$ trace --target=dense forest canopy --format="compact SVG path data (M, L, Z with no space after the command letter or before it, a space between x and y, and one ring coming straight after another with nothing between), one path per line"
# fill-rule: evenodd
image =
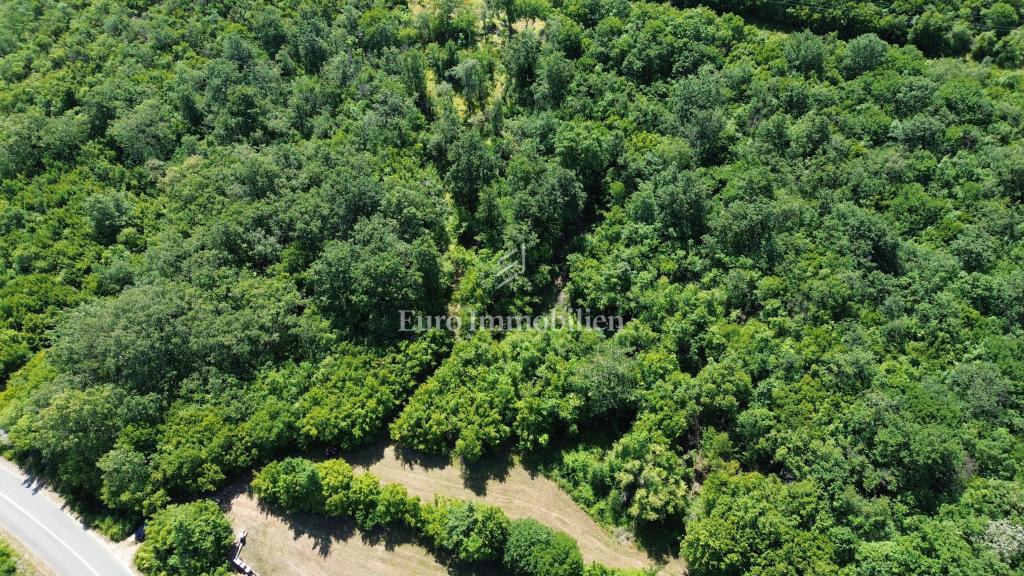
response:
M712 0L706 2L692 2L685 0L680 3L685 6L707 5L722 11L731 11L745 15L762 24L804 27L823 34L835 32L848 39L867 33L874 33L890 42L914 44L929 56L959 56L968 54L979 60L991 61L1005 67L1019 67L1024 65L1024 32L1018 29L1023 3L1017 0L1007 2L943 0L925 2L915 1L872 1L850 0L828 2L813 0Z
M111 1L4 0L0 5L0 365L0 425L9 435L8 454L52 481L113 533L151 517L164 535L184 533L217 511L189 501L215 493L241 474L286 456L387 440L412 449L472 460L512 451L554 479L599 521L631 529L645 545L683 555L692 574L1017 575L1024 573L1024 77L1024 4L1016 0L809 3L732 0L702 6L622 0L515 0L403 2L388 0ZM627 319L619 332L553 330L399 333L399 310L434 314L541 314L567 305ZM503 525L502 544L506 566L537 566L532 541L576 567L573 548L538 525ZM525 246L526 272L505 285L498 281L505 254ZM156 543L139 563L149 573L184 553ZM195 543L215 559L226 535L220 527ZM184 557L180 575L206 569Z

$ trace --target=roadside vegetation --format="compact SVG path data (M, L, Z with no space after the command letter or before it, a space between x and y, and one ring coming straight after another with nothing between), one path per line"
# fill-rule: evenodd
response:
M36 573L26 560L20 556L10 543L0 537L0 576L35 576Z
M17 576L19 573L17 561L17 557L9 545L2 541L0 541L0 576Z

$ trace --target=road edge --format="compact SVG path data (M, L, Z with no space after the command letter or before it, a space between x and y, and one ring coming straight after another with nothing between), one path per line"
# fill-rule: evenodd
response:
M86 528L86 532L96 540L136 576L142 576L135 566L133 560L139 546L131 536L120 542L114 542L93 528ZM44 483L40 481L36 481L32 488L48 499L69 516L84 527L87 525L66 503L61 496ZM7 541L18 548L19 553L24 552L25 557L31 558L32 567L43 566L46 570L37 570L41 576L54 576L53 571L46 567L45 561L32 553L15 537L0 526L0 535L4 535ZM6 468L26 480L30 478L17 464L0 455L0 467Z

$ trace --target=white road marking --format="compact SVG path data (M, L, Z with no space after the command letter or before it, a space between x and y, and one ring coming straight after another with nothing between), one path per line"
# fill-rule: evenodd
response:
M12 500L6 495L0 492L0 497L7 501L51 536L65 548L88 569L95 576L102 576L87 561L51 530L22 507Z

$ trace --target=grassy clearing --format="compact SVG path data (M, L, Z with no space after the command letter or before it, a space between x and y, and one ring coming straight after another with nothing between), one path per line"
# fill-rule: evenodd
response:
M377 576L443 576L450 573L424 549L399 535L389 535L387 539L361 533L351 522L300 515L276 516L262 510L254 499L243 492L231 497L228 515L236 531L248 530L247 545L241 556L262 576L286 576L297 574L308 576L359 576L371 574Z
M439 496L482 502L499 507L511 518L532 518L555 529L565 532L576 539L586 562L599 562L609 567L638 569L660 564L636 546L624 530L614 535L597 523L552 481L538 474L532 473L509 458L486 459L468 468L453 464L446 458L430 457L398 449L393 446L376 445L344 456L353 466L370 471L384 483L402 483L411 494L426 500ZM666 559L662 574L682 574L686 565L678 559Z
M677 559L655 560L638 548L624 530L614 534L597 523L552 481L527 469L509 458L487 459L470 467L456 465L443 458L427 456L381 444L343 455L357 469L370 471L384 483L402 483L413 496L429 501L438 496L482 502L499 507L511 518L530 518L575 537L586 562L598 562L613 568L638 569L661 566L659 574L677 576L686 573L685 563ZM228 515L235 529L249 531L248 545L241 556L262 576L284 576L294 574L317 576L342 576L372 574L379 576L422 576L445 575L469 576L464 567L443 565L408 535L399 533L367 534L360 531L350 521L299 514L274 515L263 508L240 487L223 498L228 504ZM489 576L474 572L471 576Z

